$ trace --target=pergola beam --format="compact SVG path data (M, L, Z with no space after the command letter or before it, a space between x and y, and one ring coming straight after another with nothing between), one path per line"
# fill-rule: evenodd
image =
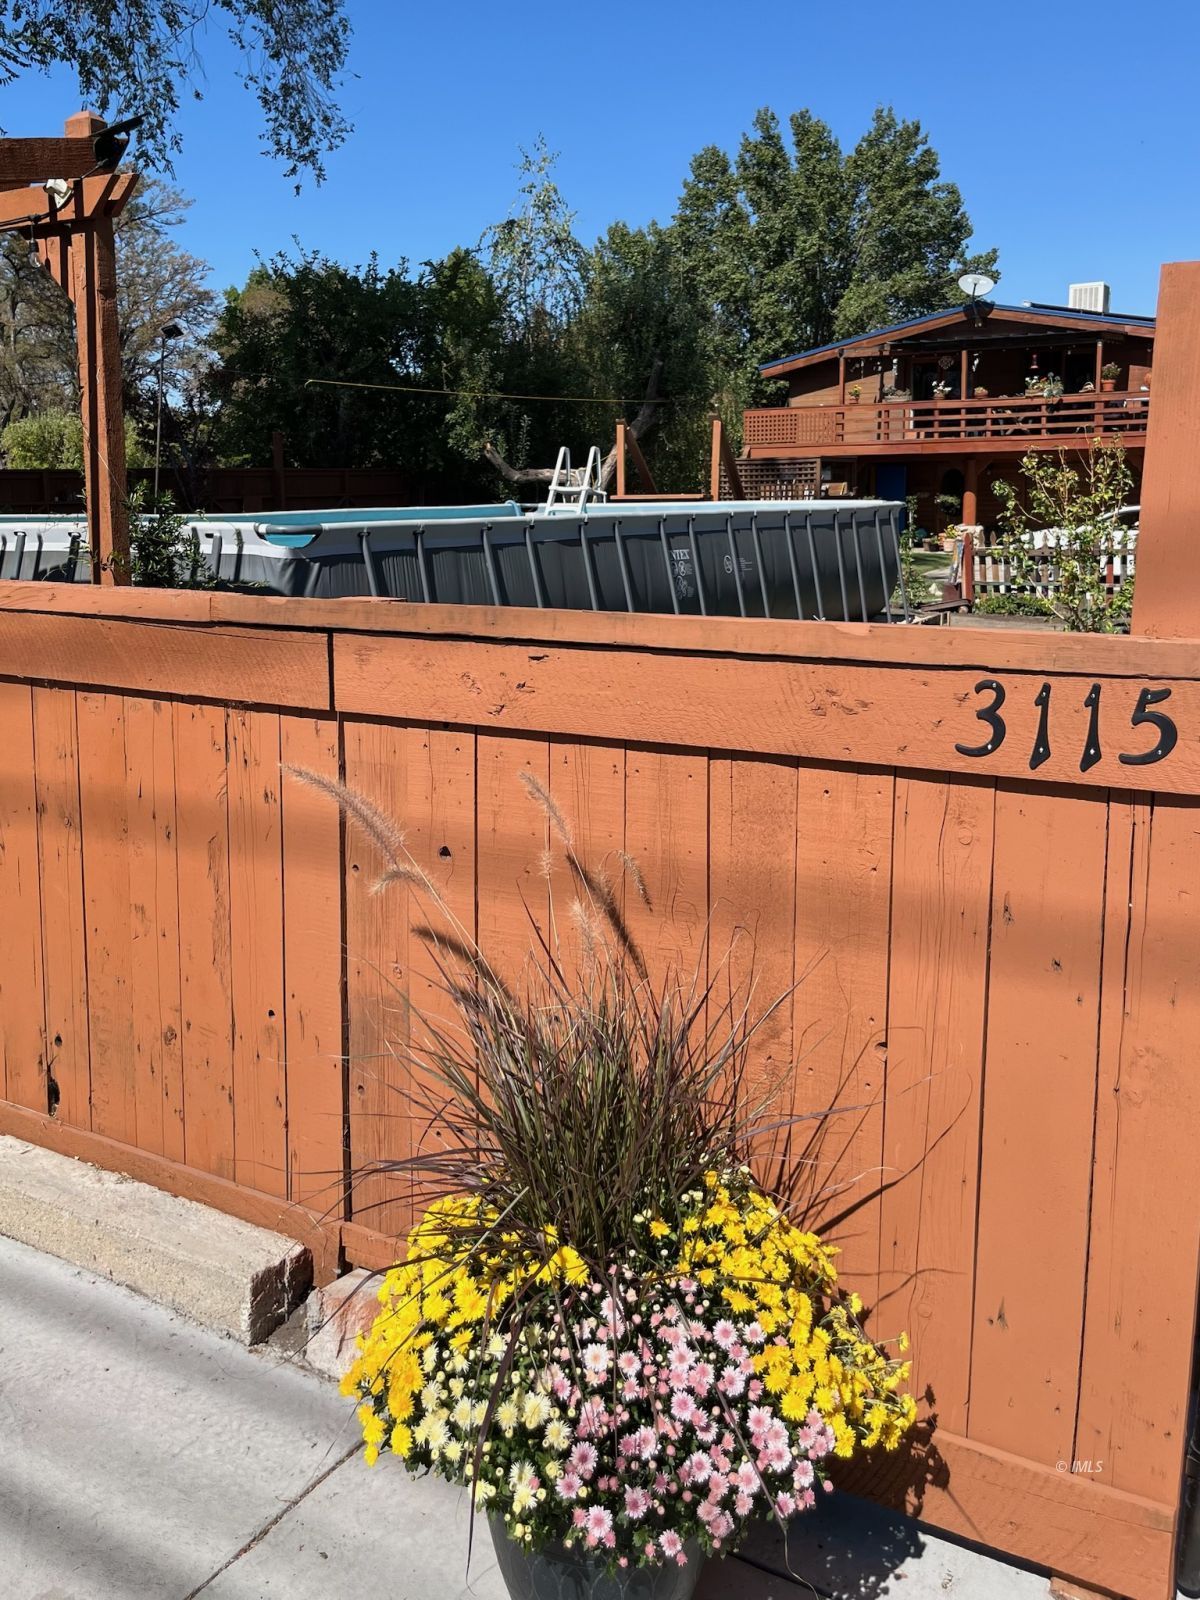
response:
M0 228L19 227L24 233L26 223L35 235L40 237L67 224L84 222L99 216L115 217L122 210L136 188L137 178L133 174L113 173L76 181L71 195L62 206L58 205L42 185L16 187L0 192Z
M96 171L98 165L92 135L57 138L21 138L0 140L0 185L39 183L48 178L75 179ZM96 117L96 132L103 126L102 120Z

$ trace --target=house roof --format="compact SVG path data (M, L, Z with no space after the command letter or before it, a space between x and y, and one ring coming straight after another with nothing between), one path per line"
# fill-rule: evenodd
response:
M839 354L875 354L881 344L917 331L949 326L968 315L968 306L963 304L896 323L850 339L840 340L793 355L775 359L760 366L761 373L775 376ZM1115 332L1154 337L1155 318L1147 316L1101 314L1089 311L1031 305L1011 306L979 301L977 306L986 313L987 321L1031 323L1042 327Z

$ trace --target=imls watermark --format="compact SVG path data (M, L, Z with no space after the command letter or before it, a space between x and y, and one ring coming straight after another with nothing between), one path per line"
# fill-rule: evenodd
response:
M1099 1458L1081 1458L1068 1461L1060 1459L1055 1464L1055 1470L1059 1473L1092 1475L1101 1474L1104 1469L1104 1461Z

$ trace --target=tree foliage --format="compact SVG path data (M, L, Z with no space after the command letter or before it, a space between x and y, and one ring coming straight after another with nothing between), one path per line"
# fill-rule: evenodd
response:
M687 280L696 283L712 312L711 339L714 367L727 383L737 406L764 391L757 364L962 301L956 278L966 270L995 270L996 252L965 253L972 229L958 187L941 179L939 161L918 122L899 120L891 109L878 108L868 129L852 150L844 153L828 126L805 110L790 117L788 140L775 113L760 109L734 160L714 146L701 151L694 160L671 227Z
M207 264L181 248L174 236L192 203L163 180L146 179L116 222L118 314L126 410L146 431L152 427L163 328L175 324L181 335L166 342L165 382L172 393L181 394L198 385L208 356L206 341L212 325L216 298L206 285ZM78 354L71 302L29 252L27 242L16 235L0 236L0 431L7 423L44 411L76 411L79 404Z
M0 85L28 72L64 66L76 74L82 100L110 119L140 114L139 157L144 164L169 171L181 141L175 125L182 94L201 99L203 75L201 48L206 28L219 15L242 62L241 79L261 107L268 150L284 161L289 177L306 170L320 179L323 154L338 146L350 130L336 102L347 57L350 29L341 0L123 0L118 6L91 0L0 0Z

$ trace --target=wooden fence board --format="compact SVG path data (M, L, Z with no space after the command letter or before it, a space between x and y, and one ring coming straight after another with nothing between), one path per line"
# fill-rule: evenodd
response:
M1017 1558L1074 1578L1100 1594L1118 1594L1136 1600L1173 1600L1174 1531L1170 1505L1118 1492L1022 1454L1004 1452L941 1429L934 1438L926 1469L916 1474L907 1452L875 1456L845 1474L855 1489L974 1544L1005 1549Z
M33 692L34 739L42 900L42 956L50 1103L59 1118L75 1127L88 1128L91 1124L86 942L83 890L78 748L74 692L34 687Z
M639 898L638 884L629 882L629 869L625 860L625 792L626 752L624 746L557 740L550 742L550 793L567 823L579 858L588 871L602 874L611 887L615 905L622 916L630 897ZM570 908L579 891L566 865L561 841L552 841L551 906L557 950L567 972L577 972L584 952L580 929L572 921Z
M626 920L632 936L642 950L652 979L660 983L669 970L678 974L687 986L695 976L703 986L707 968L704 944L708 909L708 764L703 754L630 747L626 755L625 812L626 848L642 873L650 903L626 895Z
M278 716L239 709L229 710L229 888L232 958L234 1134L236 1182L279 1196L287 1193L284 975L280 737Z
M404 1057L409 1037L409 1016L403 1000L408 979L412 891L399 881L376 893L376 886L386 865L383 853L352 817L346 823L346 932L350 1157L355 1179L351 1214L370 1228L393 1235L404 1233L412 1221L412 1183L409 1174L385 1174L364 1171L378 1161L406 1159L412 1154L410 1076ZM343 729L345 783L394 821L401 832L406 828L408 730L388 724L348 722Z
M176 703L177 827L184 1094L185 1158L189 1165L233 1181L235 1171L231 925L229 900L228 753L225 709Z
M130 981L136 1138L138 1147L182 1161L184 1153L182 1031L174 731L174 719L171 702L130 697L124 702L126 819L127 825L131 960Z
M42 920L32 695L28 685L0 683L0 908L0 1097L37 1110L47 1110L45 1023L41 936Z
M880 1255L881 1307L876 1330L893 1334L903 1328L912 1338L913 1392L926 1395L941 1427L965 1433L968 1413L981 1106L984 1098L984 1030L995 791L989 783L930 777L898 779L891 909L892 935L888 1028L887 1095Z
M472 639L357 638L339 634L334 641L335 694L339 709L354 713L427 718L454 725L696 749L712 748L836 763L957 772L975 777L1029 779L1106 789L1111 786L1183 793L1200 792L1200 683L1188 677L1132 682L1086 673L1002 669L1004 739L988 754L970 756L956 747L981 750L991 736L979 713L993 706L997 667L884 667L877 663L710 656L700 673L694 655L592 646L524 648ZM1169 711L1181 736L1166 758L1148 764L1121 763L1120 755L1144 756L1156 746L1155 730L1131 725L1142 688L1169 692ZM1100 684L1098 757L1084 762L1090 735L1089 690ZM1043 708L1049 735L1044 756L1037 749ZM1038 705L1046 684L1050 703Z
M536 782L545 794L549 793L549 746L541 739L502 739L481 733L477 740L477 908L475 938L494 970L511 984L527 973L527 953L533 950L537 928L547 937L549 885L544 860L551 846L550 827L546 811L528 792L522 775ZM561 845L555 840L552 847L561 854Z
M181 696L327 711L330 703L327 647L322 636L290 632L262 632L251 629L193 628L97 617L19 613L0 607L0 676L27 676L33 662L46 680L160 696Z
M445 939L474 938L476 923L476 740L473 731L414 726L407 729L405 824L410 848L434 885L444 910L435 908L425 896L412 906L417 928L426 927ZM410 1040L418 1059L440 1049L430 1030L437 1030L461 1049L468 1044L459 1012L445 991L438 961L448 958L452 970L457 964L448 950L441 954L415 931L409 935L408 994L413 1009ZM412 1133L412 1154L431 1154L441 1146L441 1137L435 1120L420 1117ZM417 1175L414 1185L414 1201L428 1191L428 1181ZM417 1087L429 1088L427 1076L416 1068Z
M1103 1052L1098 1110L1097 1167L1089 1258L1087 1325L1081 1373L1079 1426L1074 1455L1101 1481L1134 1493L1172 1501L1177 1491L1185 1430L1196 1298L1169 1288L1182 1264L1192 1265L1200 1252L1200 1194L1194 1181L1200 1085L1195 1068L1195 1042L1200 1021L1200 955L1194 922L1200 898L1200 809L1194 802L1159 800L1133 808L1131 849L1110 849L1113 865L1110 907L1114 915L1129 905L1129 922L1120 916L1120 1015Z
M340 813L328 796L285 773L283 780L282 824L286 1066L289 1198L322 1213L339 1215L343 1184L344 952L342 848ZM337 781L340 771L338 730L334 721L286 715L280 717L281 758L284 764Z
M826 1120L799 1125L793 1138L793 1152L805 1161L800 1192L810 1205L813 1225L826 1227L840 1246L839 1271L872 1307L878 1298L879 1215L887 1035L887 990L894 781L893 775L857 769L819 769L801 764L798 773L795 916L794 928L796 988L793 1007L793 1045L796 1061L792 1105L800 1115L835 1110Z
M1002 784L997 791L984 1125L981 1151L975 1323L972 1350L970 1437L1051 1465L1072 1453L1081 1344L1097 1074L1097 1033L1107 822L1106 798L1048 789L1024 790Z
M123 699L116 695L81 693L77 697L83 875L87 949L87 994L91 1063L91 1127L98 1133L127 1143L136 1140L137 1096L132 1017L132 953Z
M711 1023L715 1008L729 1001L736 1009L749 1004L749 1020L757 1029L751 1045L746 1084L748 1099L762 1106L770 1121L787 1116L792 1111L794 943L796 876L795 849L798 777L794 762L712 758L709 764L709 858ZM786 1130L781 1129L759 1140L760 1157L773 1169L785 1152Z

